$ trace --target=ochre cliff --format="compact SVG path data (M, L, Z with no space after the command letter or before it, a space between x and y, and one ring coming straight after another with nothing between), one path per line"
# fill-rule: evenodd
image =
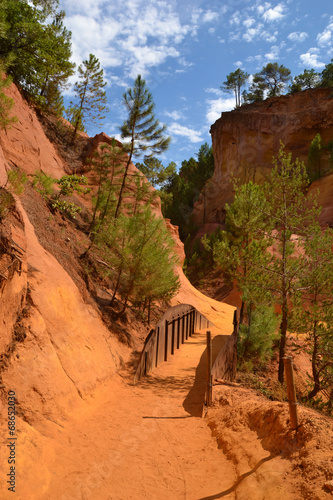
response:
M97 386L112 376L131 355L130 349L119 342L111 327L107 327L82 278L73 275L70 268L76 257L71 255L70 226L65 220L60 222L63 227L60 244L53 241L53 248L58 245L57 253L52 252L52 225L46 226L52 217L40 195L30 188L29 198L25 193L21 199L14 195L15 208L0 226L0 384L4 384L7 389L20 389L17 397L21 415L31 425L42 426L41 416L57 421L66 416L68 409L82 404L83 400L94 391ZM0 132L0 189L6 186L8 171L19 167L27 174L30 182L33 172L40 170L58 179L68 172L68 166L47 137L34 111L24 100L13 84L7 93L15 102L13 113L19 119L10 129ZM173 304L182 300L202 308L205 314L212 313L226 323L231 333L233 308L207 298L191 287L179 266L178 271L182 285L179 296L174 298ZM167 225L175 240L178 254L182 263L185 254L176 229L166 220ZM104 133L89 141L91 153L101 143L110 140ZM154 203L153 211L161 217L160 202L158 198ZM131 164L130 173L138 172L135 166ZM81 198L80 203L87 205L87 201Z
M208 223L212 230L218 224L223 222L223 206L232 200L233 192L230 180L232 175L244 182L251 180L259 181L267 175L272 167L272 158L277 155L282 140L287 152L291 152L294 158L306 161L310 144L317 133L321 134L323 141L327 142L333 139L333 94L332 89L315 89L270 99L261 102L243 106L230 112L223 112L221 117L211 127L212 142L215 164L214 175L199 198L194 207L193 215L196 225L201 226ZM324 213L321 222L328 224L333 222L330 212L326 210L324 219ZM318 184L319 189L323 188L327 183L330 176L325 176ZM332 196L327 193L325 188L325 199Z

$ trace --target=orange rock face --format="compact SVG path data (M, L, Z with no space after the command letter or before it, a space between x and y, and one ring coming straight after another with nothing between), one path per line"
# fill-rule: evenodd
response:
M223 223L223 207L233 199L233 192L230 180L232 175L244 182L251 180L259 181L267 175L272 167L272 158L277 155L282 140L287 152L292 152L294 159L298 158L304 162L307 158L309 147L316 134L320 133L324 142L333 139L333 108L332 89L315 89L270 99L261 102L243 106L230 112L224 112L220 118L211 127L212 142L215 164L214 174L209 184L196 203L193 214L196 224L201 225L208 222Z
M15 211L10 220L6 221L7 226L0 225L0 271L5 277L0 278L0 355L10 354L10 346L13 340L16 344L15 355L8 356L8 362L1 376L6 386L13 388L20 387L22 409L32 422L39 420L41 415L57 418L66 414L67 408L77 405L87 394L91 394L99 384L111 377L128 358L130 354L129 349L118 342L105 325L97 308L88 302L61 263L41 243L36 235L35 228L20 200L15 196ZM14 99L15 105L12 113L18 117L18 122L6 131L0 131L0 188L6 185L8 171L18 166L30 176L37 170L43 170L46 174L59 178L67 173L64 162L46 136L34 111L22 98L13 84L7 94ZM184 250L178 235L178 229L166 221L167 226L174 239L179 260L177 271L180 275L181 289L175 300L194 304L208 313L214 311L226 318L227 328L232 329L232 318L233 308L204 297L189 284L181 269L184 258ZM10 239L21 247L21 268L13 267L6 271L13 259L10 248L4 247ZM102 142L110 143L111 139L103 133L86 142L91 145L89 154L93 154ZM161 218L160 199L155 197L152 208L155 214ZM129 170L130 175L140 175L143 183L148 181L131 163ZM25 330L25 340L16 342L15 335L20 333L20 329ZM26 318L22 313L28 303L29 313Z

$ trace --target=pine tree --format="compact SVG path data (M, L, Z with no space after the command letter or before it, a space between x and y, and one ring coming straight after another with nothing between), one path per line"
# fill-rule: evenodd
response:
M58 2L51 0L36 0L32 3L25 0L6 0L2 6L0 13L0 52L2 57L8 64L8 72L13 78L14 82L19 84L38 103L43 104L45 100L44 96L49 83L57 84L57 89L61 90L66 83L68 77L73 74L75 65L69 60L71 56L71 34L63 25L64 11L57 11Z
M141 302L147 299L151 304L154 300L171 298L179 288L179 281L173 269L178 259L174 250L174 243L165 226L163 219L157 217L153 214L149 205L140 205L134 214L121 213L117 219L108 218L96 238L96 243L105 264L103 268L105 274L112 280L113 294L110 305L114 306L116 294L120 293L123 300L122 306L118 312L119 316L124 313L130 300L134 302Z
M269 302L279 304L281 309L280 340L280 354L278 375L279 381L283 383L284 373L283 356L284 358L288 327L292 319L293 304L297 303L300 299L303 287L301 280L305 273L308 263L302 250L314 231L320 211L314 198L307 197L305 193L309 183L304 164L297 160L293 163L291 155L286 153L282 144L280 150L274 161L274 166L270 178L263 187L264 199L248 196L251 192L256 193L246 185L242 187L241 194L247 194L248 202L235 203L235 221L249 221L251 225L240 225L251 229L250 235L246 230L236 231L236 242L240 245L240 249L233 255L237 272L236 276L240 283L246 278L242 292L255 303L260 295ZM222 244L218 249L225 254L218 259L222 262L228 255L229 248L224 241L224 249ZM241 264L240 272L237 268ZM269 246L274 249L269 250Z
M129 143L124 145L128 154L128 159L126 164L121 186L117 205L115 213L115 218L119 217L129 167L134 157L138 157L142 155L147 156L158 154L164 151L168 148L170 142L170 138L165 136L166 126L160 125L154 114L154 104L152 96L148 89L145 80L143 80L139 74L134 83L133 88L129 88L123 95L123 102L129 115L120 128L123 140L129 139Z
M332 357L333 347L333 250L333 232L330 228L322 231L319 224L313 230L311 236L305 243L304 249L306 257L307 265L301 280L301 285L303 290L302 299L297 305L294 322L294 326L297 331L306 335L308 342L308 350L311 356L312 376L312 387L307 395L307 399L313 398L322 390L327 391L328 396L332 397L333 377L333 361Z
M234 92L236 101L236 108L241 105L241 89L244 85L249 76L250 75L239 68L234 72L230 73L227 77L227 79L220 88L229 92Z
M278 378L282 384L284 377L284 368L283 359L285 352L287 333L292 311L292 304L297 298L301 290L300 280L306 267L306 260L300 250L312 233L320 212L314 198L306 197L305 191L309 183L304 164L297 159L293 163L291 154L286 154L283 144L275 160L270 179L265 186L266 198L270 205L266 215L274 222L275 230L272 236L278 251L271 255L270 263L261 270L263 278L267 277L269 284L268 288L281 306L280 343L280 352Z
M5 68L0 60L0 129L5 129L10 126L17 121L17 116L11 116L11 110L14 105L14 101L6 95L3 91L6 88L11 84L11 78L6 76L4 72Z
M136 166L145 176L150 183L154 186L162 186L166 183L173 177L176 172L176 163L172 162L166 167L163 166L162 162L158 159L154 157L149 157L144 160L143 164L137 161Z
M75 105L72 101L70 104L71 109L75 111L73 125L74 129L72 134L71 143L74 142L77 132L82 124L91 123L98 125L105 118L104 114L108 108L106 105L107 100L104 88L107 85L103 78L103 69L101 69L99 60L91 53L88 60L83 61L83 64L79 66L78 71L80 81L75 83L74 89L77 102Z

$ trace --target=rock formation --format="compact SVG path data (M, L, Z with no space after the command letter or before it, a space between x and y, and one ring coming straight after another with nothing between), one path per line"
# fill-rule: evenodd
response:
M43 205L37 205L37 199L42 198L35 193L36 198L31 198L29 215L19 198L15 196L15 208L0 226L0 379L7 389L19 388L18 401L21 413L30 424L39 425L42 416L56 420L67 414L67 408L75 407L102 382L111 377L130 356L130 350L119 342L106 326L97 307L91 299L82 279L81 289L73 278L65 262L71 251L64 236L62 253L65 258L55 257L46 242L53 239L45 230L42 241L35 226L41 220ZM5 186L9 169L20 167L29 177L38 169L58 179L68 172L68 167L56 149L47 138L34 111L22 97L13 84L7 92L15 101L13 112L19 119L11 128L0 133L0 189ZM203 308L205 314L212 314L224 324L226 333L232 333L232 307L219 303L202 295L189 284L180 268L185 254L176 228L166 221L168 227L175 240L180 262L178 271L182 285L179 295L173 299L173 303L184 301ZM87 138L91 153L103 142L111 141L104 133L92 139ZM161 217L160 204L158 199L154 204L153 210ZM138 172L135 166L131 164L130 173ZM64 233L69 229L65 226Z
M272 158L277 154L282 140L287 152L292 152L293 158L297 157L304 162L307 158L309 147L316 134L321 134L323 141L327 142L333 139L333 94L332 89L315 89L270 99L249 105L245 105L230 112L223 112L221 117L211 127L212 142L215 164L214 175L197 201L194 208L193 215L195 223L199 226L209 223L211 230L223 221L223 207L233 199L233 192L230 180L232 175L244 182L251 180L259 181L266 177L272 167ZM333 185L331 176L326 176L316 183L323 194L327 205L327 199L332 198L332 190L327 191L327 184ZM320 222L326 224L333 223L333 217L327 209Z

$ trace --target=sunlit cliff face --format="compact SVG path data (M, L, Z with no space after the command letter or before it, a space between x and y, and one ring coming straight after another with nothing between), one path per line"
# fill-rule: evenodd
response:
M214 174L211 181L206 187L205 196L201 195L195 205L193 214L196 224L223 222L223 206L232 200L233 192L230 180L231 174L243 182L254 180L259 182L267 176L273 165L272 158L277 154L280 147L280 140L285 146L287 151L292 153L294 157L306 162L310 145L316 134L320 134L324 143L333 139L333 108L332 89L314 89L276 98L272 98L265 101L243 106L231 112L224 112L219 120L214 123L211 128L212 141L215 164Z

